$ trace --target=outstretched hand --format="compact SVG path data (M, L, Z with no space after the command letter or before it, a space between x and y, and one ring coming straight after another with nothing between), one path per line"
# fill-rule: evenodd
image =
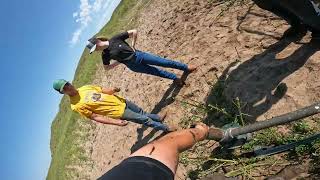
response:
M116 92L120 92L122 90L119 88L114 88L113 91Z
M123 120L119 120L119 123L116 125L121 126L126 126L128 123L128 121Z
M196 128L200 130L204 133L204 139L207 138L209 131L209 127L205 124L201 122L200 122L196 124L195 127Z

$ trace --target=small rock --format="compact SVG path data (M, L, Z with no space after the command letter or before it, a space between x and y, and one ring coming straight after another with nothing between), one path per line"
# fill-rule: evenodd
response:
M151 34L153 31L153 29L152 29L148 31L147 34Z
M208 71L208 72L217 71L218 71L218 68L214 66L215 67L211 67Z
M215 37L220 38L222 38L226 36L225 34L219 34Z

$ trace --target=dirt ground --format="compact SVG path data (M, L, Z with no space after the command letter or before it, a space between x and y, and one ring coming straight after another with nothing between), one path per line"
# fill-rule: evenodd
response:
M187 86L180 88L173 85L171 81L148 75L135 73L129 70L125 66L121 65L109 72L105 72L100 65L95 83L107 87L121 87L120 94L147 110L156 113L168 112L167 123L177 125L181 119L192 115L192 111L182 106L178 99L191 100L207 103L215 90L213 86L217 79L224 80L227 99L231 101L238 96L240 101L246 103L245 112L252 115L250 121L258 121L298 109L316 102L320 97L320 86L319 75L320 65L318 47L310 42L310 34L306 35L303 39L296 42L288 39L280 40L283 33L288 27L286 22L266 11L259 9L250 2L246 5L233 7L220 18L215 19L225 6L221 4L210 3L206 0L157 0L151 2L141 13L137 27L139 32L137 45L138 49L183 62L198 66L198 70L187 77ZM90 179L95 179L120 162L138 148L161 134L136 124L131 123L125 127L108 126L99 124L94 134L94 141L90 142L91 156L94 165L90 173ZM186 179L186 173L189 167L180 166L175 179ZM279 94L274 91L281 84L283 92ZM178 74L182 76L182 71L170 70Z

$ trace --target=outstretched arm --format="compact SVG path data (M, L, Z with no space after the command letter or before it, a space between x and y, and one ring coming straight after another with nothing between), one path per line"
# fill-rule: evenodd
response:
M180 153L192 147L196 142L204 140L207 136L209 127L202 123L200 123L194 128L178 131L170 133L159 139L150 143L133 153L131 156L143 156L150 157L157 160L161 162L171 169L174 174L177 168L178 162L179 153Z
M92 114L90 119L91 119L97 122L105 124L115 125L120 126L124 126L128 124L128 122L124 120L123 120L108 118L104 116L96 114L92 113L94 114Z
M102 93L112 95L117 92L120 92L120 88L102 88Z
M134 50L135 50L135 46L137 38L137 30L135 29L131 30L129 30L128 33L130 38L132 38L132 44L131 45Z

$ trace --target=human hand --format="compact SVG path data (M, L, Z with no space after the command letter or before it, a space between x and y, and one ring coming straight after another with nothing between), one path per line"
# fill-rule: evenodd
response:
M118 126L126 126L128 123L128 121L123 120L119 120Z
M205 124L201 122L197 122L199 123L195 124L195 128L201 130L204 134L204 138L207 138L209 131L209 127Z
M113 91L116 92L120 92L122 90L119 88L114 88Z

